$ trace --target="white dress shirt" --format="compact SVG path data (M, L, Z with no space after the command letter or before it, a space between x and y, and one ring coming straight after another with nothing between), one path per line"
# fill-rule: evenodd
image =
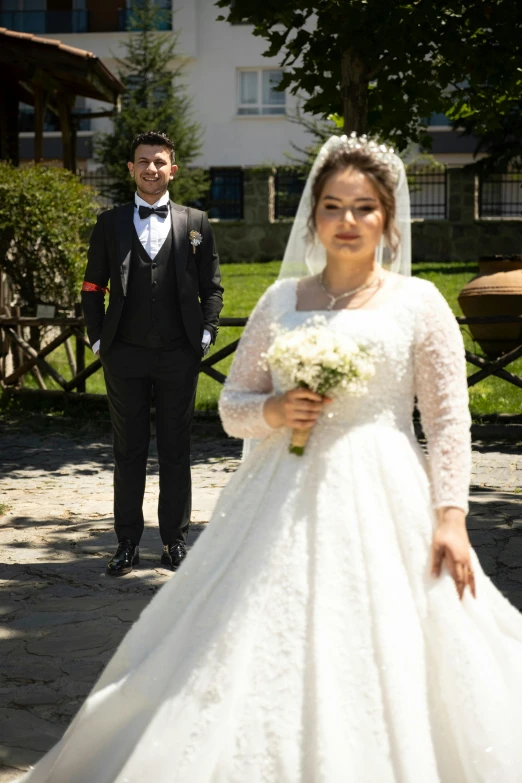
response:
M170 211L170 197L167 191L158 201L151 205L135 194L134 225L139 239L145 250L152 259L156 256L167 237L171 228ZM169 215L165 218L153 213L143 220L139 215L139 206L157 208L164 205L169 205Z
M135 205L133 221L139 239L145 250L152 260L156 256L167 237L171 228L170 209L170 196L167 191L161 198L152 205L145 201L135 193ZM145 218L140 218L139 211L139 205L155 208L165 205L169 205L169 212L166 219L156 214L152 214ZM202 337L202 347L205 351L211 343L211 336L208 330L204 330ZM100 345L99 339L93 344L92 349L94 353L98 353Z

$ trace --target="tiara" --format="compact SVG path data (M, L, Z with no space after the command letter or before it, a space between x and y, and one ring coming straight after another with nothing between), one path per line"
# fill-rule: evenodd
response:
M395 180L398 180L401 169L400 159L397 156L393 148L384 144L380 144L364 135L359 136L353 131L350 136L332 137L332 141L336 139L338 144L343 146L349 151L360 150L383 163L390 169Z

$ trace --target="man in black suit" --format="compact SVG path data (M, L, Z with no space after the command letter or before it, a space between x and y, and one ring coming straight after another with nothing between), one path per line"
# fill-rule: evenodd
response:
M82 302L89 339L103 366L114 435L114 515L118 549L106 568L111 575L128 574L139 561L139 542L144 528L143 501L150 434L151 397L154 392L160 480L158 515L163 546L161 563L175 571L186 555L185 545L191 514L190 431L201 357L216 338L223 291L212 231L205 213L173 203L168 196L168 184L176 175L174 145L164 134L149 131L134 139L128 169L136 184L136 200L101 213L91 236L82 294ZM103 299L110 280L110 298L106 312Z

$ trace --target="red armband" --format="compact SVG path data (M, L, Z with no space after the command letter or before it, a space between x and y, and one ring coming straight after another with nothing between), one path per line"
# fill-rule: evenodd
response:
M105 288L92 283L86 282L84 280L81 290L84 292L104 292L102 293L110 292L110 288Z

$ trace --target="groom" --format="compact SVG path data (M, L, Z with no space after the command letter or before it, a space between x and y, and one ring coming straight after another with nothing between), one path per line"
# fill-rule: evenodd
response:
M206 213L175 204L169 199L168 186L176 174L174 143L161 133L146 131L133 140L128 168L136 184L135 200L101 213L91 236L82 294L82 302L89 339L94 352L100 356L104 371L113 430L114 460L114 516L118 547L106 570L116 576L129 573L139 561L139 544L145 523L142 509L150 435L150 412L152 395L155 402L160 491L158 509L160 534L164 545L160 563L175 571L187 554L185 545L191 514L190 432L200 360L216 337L223 290L213 236ZM104 297L110 280L110 300L105 312Z

